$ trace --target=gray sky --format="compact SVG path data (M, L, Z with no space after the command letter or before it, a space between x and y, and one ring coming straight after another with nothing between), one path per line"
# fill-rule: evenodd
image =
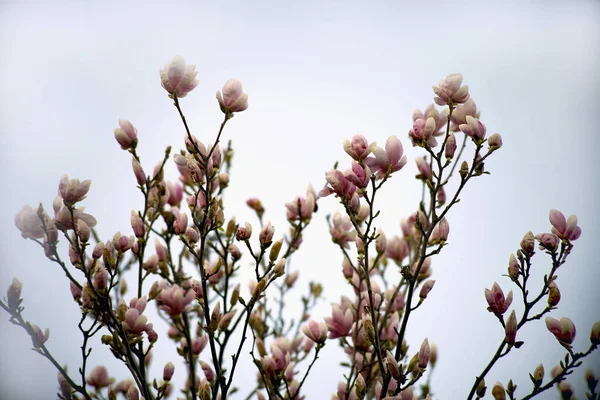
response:
M420 192L413 159L422 152L412 148L407 137L412 111L432 103L431 86L450 73L462 72L490 133L501 132L505 146L485 165L492 175L471 182L450 216L450 245L432 263L437 284L427 301L411 319L408 338L415 351L424 336L438 344L440 357L432 379L434 391L443 399L464 397L504 334L486 307L483 291L497 280L506 291L512 288L505 274L508 258L528 230L538 233L549 231L548 211L551 207L578 216L583 233L557 281L563 298L553 317L569 316L579 329L575 349L587 349L591 324L598 319L600 270L595 253L600 232L597 208L600 184L594 166L600 62L600 9L596 3L547 1L529 2L431 2L421 5L398 2L231 2L219 6L211 3L105 2L101 5L80 2L0 3L0 176L5 198L0 213L0 287L3 293L15 275L23 282L25 316L52 333L47 347L74 372L79 355L78 316L64 277L35 244L21 239L12 219L24 204L43 204L49 209L62 173L94 181L85 206L99 221L98 230L105 240L117 231L130 232L129 211L142 205L130 168L130 157L115 143L112 132L120 118L131 120L138 130L142 158L147 172L159 161L167 144L181 149L183 134L180 120L160 84L157 70L176 54L197 65L201 85L181 102L194 132L204 143L213 141L222 117L213 94L230 77L242 79L251 107L228 123L224 139L232 139L236 152L227 203L227 215L255 223L244 204L246 197L259 196L267 208L267 216L281 233L285 226L284 203L303 193L308 183L321 188L325 173L337 161L350 165L341 143L358 132L383 145L390 134L400 137L410 162L382 191L380 224L388 236L400 233L399 220L415 211ZM56 392L56 373L47 361L30 350L30 339L0 315L0 398L40 399ZM340 271L341 256L329 239L324 217L339 207L332 197L321 201L320 210L292 267L301 269L301 289L310 279L324 282L326 299L316 311L318 318L330 314L330 304L347 291ZM498 363L487 382L515 380L521 395L530 391L529 373L542 361L548 374L564 353L542 323L528 324L519 337L526 345ZM342 376L340 349L331 341L318 362L304 392L309 399L329 398ZM107 363L116 375L125 373L99 345L93 351L92 364ZM152 374L160 375L165 361L176 360L168 344L156 354ZM549 262L539 253L534 264L539 281ZM581 372L570 380L583 398ZM595 365L600 374L600 353L583 366ZM240 380L253 380L255 375L240 369ZM167 172L175 179L175 168L171 165ZM175 377L183 378L181 365Z

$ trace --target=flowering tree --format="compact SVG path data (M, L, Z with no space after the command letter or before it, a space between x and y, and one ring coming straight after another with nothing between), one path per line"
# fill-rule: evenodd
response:
M133 172L144 201L140 210L131 211L132 236L117 232L110 241L101 241L94 229L97 221L81 207L92 182L61 177L51 216L42 208L23 207L14 220L23 237L40 244L47 258L60 267L69 281L71 293L81 310L82 360L75 373L69 372L48 350L49 332L24 319L20 283L15 278L0 306L31 336L34 349L58 368L59 399L114 399L120 394L129 399L163 399L175 391L171 381L176 367L171 361L164 366L162 379L150 376L147 370L157 340L171 341L185 368L186 384L180 391L185 399L227 399L239 390L239 360L248 353L257 369L256 382L246 398L301 399L303 386L324 345L337 343L348 357L334 399L428 399L436 396L428 382L437 359L437 348L424 337L418 351L409 351L406 335L411 315L433 294L432 260L448 243L450 209L459 202L464 186L487 173L485 162L503 146L500 134L489 135L461 75L450 75L434 87L435 104L413 113L413 126L408 135L413 146L423 148L423 156L415 159L423 187L421 199L414 212L401 222L401 234L387 236L376 224L386 211L378 209L377 194L408 163L400 139L390 136L383 148L359 134L344 142L343 148L350 158L348 170L333 169L325 174L326 185L317 193L312 187L285 205L289 230L275 241L275 229L264 217L265 211L259 199L253 197L246 202L256 214L260 228L257 241L251 223L226 217L223 203L233 159L231 143L222 147L226 123L249 106L240 81L230 79L216 96L224 117L213 144L205 144L192 134L179 101L197 86L195 67L177 56L160 71L160 78L183 123L185 148L172 157L168 147L162 160L148 176L137 152L138 134L132 122L121 120L113 133L121 148L131 154ZM576 331L571 319L549 317L561 300L556 271L565 263L581 233L576 217L550 210L551 233L526 233L509 261L507 274L523 306L521 314L512 309L513 290L506 294L497 282L485 291L485 298L505 335L494 353L464 394L467 399L483 398L490 391L495 399L529 399L555 386L569 399L571 390L565 379L600 343L600 320L591 327L590 347L577 352L572 346ZM331 238L340 251L343 276L354 294L332 305L331 316L316 322L309 314L322 295L322 285L312 282L302 300L301 318L288 318L284 313L286 296L299 277L288 261L301 247L304 232L318 208L316 201L333 195L342 207L329 221ZM541 364L530 375L532 386L518 390L512 382L496 383L488 392L485 379L497 361L525 344L517 335L522 326L542 320L567 353L548 379ZM89 367L90 339L98 335L111 353L127 367L131 378L117 381L104 366ZM542 282L532 282L530 271L537 247L550 261ZM167 338L160 338L144 312L152 302L169 328ZM180 173L179 182L165 181L164 166L173 159ZM598 378L588 372L589 399L599 399ZM254 280L242 281L239 271L251 263ZM58 246L61 235L67 243L68 262ZM131 289L124 279L125 273L137 277ZM243 294L242 285L250 288L248 296Z

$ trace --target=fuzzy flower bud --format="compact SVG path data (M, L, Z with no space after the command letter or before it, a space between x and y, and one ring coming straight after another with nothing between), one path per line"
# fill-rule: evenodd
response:
M20 304L22 300L21 301L22 284L17 278L13 278L12 284L8 288L7 293L7 297L8 307L12 310L16 310Z
M425 338L420 348L419 353L419 358L418 365L421 369L425 369L427 366L429 362L430 356L430 348L429 343L427 338Z

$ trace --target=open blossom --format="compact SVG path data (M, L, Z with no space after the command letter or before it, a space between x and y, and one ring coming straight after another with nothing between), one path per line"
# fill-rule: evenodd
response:
M343 215L338 212L337 211L332 219L333 225L330 229L330 232L333 242L340 245L345 248L349 248L349 243L353 241L356 236L356 232L354 231L352 223L347 215Z
M571 215L567 220L565 217L559 210L551 209L549 215L550 222L553 226L552 233L556 234L560 239L569 240L573 241L578 239L581 234L581 228L577 224L577 218L575 215Z
M119 120L119 128L114 129L114 134L115 138L120 145L122 149L126 150L128 149L135 148L137 144L137 129L133 126L131 122L127 120Z
M408 244L405 239L395 236L388 240L387 241L385 252L385 256L395 261L396 263L401 264L402 260L407 256L409 251Z
M88 227L93 228L97 223L96 219L90 214L84 213L85 207L73 209L73 217L67 207L63 207L55 216L54 221L59 229L74 229L73 220L76 224L79 219L84 221L88 226Z
M458 127L461 131L474 140L478 140L480 141L484 139L486 134L486 129L485 125L476 118L467 115L466 120L466 124L462 124ZM500 143L501 146L501 140Z
M354 185L360 188L364 188L368 186L371 176L371 172L369 167L365 165L364 167L353 160L351 169L345 171L344 175L348 181L349 181Z
M354 323L354 318L351 309L347 307L344 312L338 304L334 304L332 308L332 317L325 317L325 321L327 325L329 332L329 338L332 339L347 336L350 334L352 327Z
M441 113L436 109L434 104L429 104L422 113L419 109L413 111L412 118L414 123L418 119L422 119L426 121L430 118L433 118L435 125L433 135L438 136L444 133L447 122L448 113L448 109L444 109Z
M368 157L363 161L373 171L377 171L377 178L382 178L388 174L398 171L405 165L407 161L406 156L403 156L403 147L399 139L395 136L391 136L386 140L385 150L379 147L375 147L373 150L373 157Z
M67 203L73 204L84 199L89 190L91 184L91 180L85 180L81 182L77 179L69 179L68 175L64 174L61 179L58 188L58 192L62 199Z
M114 380L109 377L107 369L103 366L96 366L91 372L89 376L86 381L90 385L97 389L100 389L109 386Z
M216 95L218 101L221 109L224 113L233 112L240 112L246 110L248 107L248 95L242 92L242 83L236 79L230 79L223 85L222 93L218 91Z
M376 143L369 144L366 138L362 135L354 135L351 140L345 140L343 146L346 153L352 157L355 161L360 161L366 157L371 153L373 149L376 145Z
M321 343L325 341L327 334L328 329L326 324L322 322L319 322L312 320L307 324L302 327L302 331L308 338L317 343Z
M319 194L320 197L324 197L334 193L338 196L342 198L346 198L350 199L356 191L356 186L348 180L344 174L340 171L336 169L326 172L326 180L329 185L322 189Z
M19 212L15 217L15 223L16 227L20 230L24 238L44 238L44 232L41 220L37 213L38 212L31 207L32 206L26 205Z
M469 116L479 119L480 115L477 109L477 107L473 99L470 97L466 102L457 105L453 111L451 117L452 127L451 125L451 130L455 132L459 130L459 125L467 123L466 117Z
M286 216L288 221L303 220L310 220L314 211L316 207L316 194L310 184L307 190L306 197L297 197L292 201L285 204L287 211Z
M437 146L437 141L433 136L436 129L436 120L432 117L426 118L428 119L419 118L413 122L413 128L409 131L408 135L411 140L413 146L426 147L432 148Z
M174 285L166 289L163 289L157 299L158 299L161 309L171 315L177 315L187 310L188 307L195 298L195 293L193 289L184 290L183 288L177 285Z
M545 321L548 330L555 335L556 338L563 344L570 345L573 341L576 334L576 330L575 326L572 321L568 318L564 317L560 319L560 321L550 317L546 317Z
M485 289L485 296L489 306L488 311L501 315L505 313L509 307L512 302L513 294L511 290L505 298L503 291L497 283L494 283L491 290L489 289Z
M160 71L161 85L169 94L177 96L179 98L183 98L197 86L199 82L196 78L197 74L195 65L186 65L185 60L180 56L176 56L167 64Z
M439 85L433 87L434 93L437 95L434 98L435 103L441 106L457 103L465 103L469 98L468 86L461 86L463 78L462 74L451 74L437 84Z

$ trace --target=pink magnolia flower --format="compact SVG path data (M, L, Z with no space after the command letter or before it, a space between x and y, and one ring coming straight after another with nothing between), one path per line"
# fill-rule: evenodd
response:
M539 234L535 236L535 239L538 240L538 241L540 245L540 249L545 249L553 251L557 249L559 244L560 240L557 235L550 233L542 233L544 234Z
M359 188L363 188L367 187L370 181L371 175L370 168L366 165L362 166L353 160L352 165L350 170L345 171L344 175L348 181Z
M513 294L511 290L505 298L503 291L497 283L494 283L491 290L485 288L485 296L489 306L487 310L496 314L501 315L505 313L509 307L512 302Z
M122 149L126 150L128 149L135 148L137 144L137 129L132 125L130 121L126 120L119 120L119 128L114 129L114 134L115 138L120 145Z
M91 184L91 180L86 180L80 183L79 179L69 179L68 175L64 174L61 179L59 184L58 191L59 194L65 203L73 204L84 199L89 190Z
M174 285L161 291L157 299L159 302L160 308L172 316L180 314L185 311L195 298L195 291L192 289L185 290L178 285Z
M319 194L319 197L324 197L334 193L338 196L342 198L351 199L356 190L356 186L350 182L342 172L338 170L334 169L326 173L326 180L329 185L323 188Z
M329 332L329 338L333 339L350 335L354 321L354 317L350 308L346 308L344 312L339 305L335 304L332 307L332 317L325 317L325 321L327 325Z
M466 119L467 123L459 125L459 129L468 136L475 140L481 141L485 138L486 130L486 126L482 123L476 118L467 115Z
M449 224L445 217L444 217L434 229L431 235L430 240L431 243L438 243L442 241L447 241L449 233L450 227L449 229Z
M285 204L287 211L286 216L288 221L303 220L310 220L314 211L316 207L316 194L313 189L310 184L307 190L306 197L297 197L291 202Z
M433 136L437 136L444 133L444 129L447 123L448 109L444 109L441 113L436 109L434 104L431 104L426 107L422 113L419 109L413 111L412 118L414 123L418 119L422 119L426 121L430 118L433 118L435 125Z
M76 224L79 219L83 220L88 226L88 227L93 228L97 223L96 219L90 214L84 213L85 207L77 208L73 210L73 217L67 207L63 207L55 216L54 221L57 227L62 230L62 229L66 230L73 229L73 222Z
M161 85L168 93L182 99L197 86L199 82L196 78L197 74L195 65L186 65L185 60L180 56L176 56L160 70Z
M239 226L237 229L236 235L236 239L242 241L250 239L250 238L252 234L252 228L251 224L246 222L244 226Z
M558 339L560 343L568 345L572 343L574 339L576 334L576 330L575 326L572 321L568 318L564 317L560 319L560 321L550 317L546 317L545 321L548 330Z
M356 236L356 232L354 231L352 223L347 215L343 215L336 211L332 219L333 225L330 229L330 232L333 242L345 248L349 248L349 243L353 241Z
M460 74L453 74L448 76L443 80L438 83L438 86L434 86L433 90L436 95L434 98L435 103L441 106L458 103L465 103L469 98L468 86L461 86L464 77Z
M312 320L307 324L303 325L302 331L308 338L317 343L323 343L327 337L327 333L328 329L326 324L322 322L319 322Z
M388 240L385 250L385 256L395 261L396 263L401 264L403 259L407 256L409 251L408 244L405 239L401 238L397 236L395 236Z
M351 140L345 140L343 146L346 153L352 157L355 161L360 161L369 155L376 146L376 143L369 144L366 138L362 135L354 135Z
M44 231L42 221L35 210L29 205L25 205L19 212L15 217L15 223L16 227L20 230L24 238L44 238Z
M101 389L110 385L114 380L109 377L107 369L103 366L96 366L91 372L87 379L87 383L97 389Z
M413 146L426 147L432 148L437 146L437 140L433 136L436 130L436 120L432 117L426 119L420 118L416 119L413 124L413 128L409 131L408 135L411 140Z
M144 222L138 212L137 212L133 210L131 211L130 222L133 230L136 237L140 238L144 236L145 232L145 229Z
M382 178L387 175L400 170L407 162L406 156L403 156L403 148L399 139L395 136L391 136L386 140L385 150L379 147L375 147L373 150L373 157L367 157L364 161L365 164L370 167L372 171L377 171L377 178Z
M186 213L182 212L180 212L177 216L173 224L173 228L176 234L184 234L188 225L188 218Z
M272 242L274 234L274 229L269 220L269 222L262 227L260 232L259 235L259 241L261 245L261 246L268 247Z
M147 324L147 317L141 314L137 308L129 308L125 314L125 321L123 322L123 326L127 332L137 336L143 332L149 332L152 328L152 324Z
M220 106L221 110L225 113L241 112L248 108L248 95L242 92L242 83L236 79L230 79L225 83L221 92L217 91L216 96Z
M452 113L451 118L452 125L451 130L455 132L459 130L459 125L467 123L466 118L468 116L479 118L480 114L477 109L474 99L470 98L465 102L456 106Z
M551 209L549 215L550 222L553 226L552 231L555 234L561 239L573 241L578 239L581 234L581 228L577 224L577 218L575 215L571 215L567 220L565 217L559 210Z

